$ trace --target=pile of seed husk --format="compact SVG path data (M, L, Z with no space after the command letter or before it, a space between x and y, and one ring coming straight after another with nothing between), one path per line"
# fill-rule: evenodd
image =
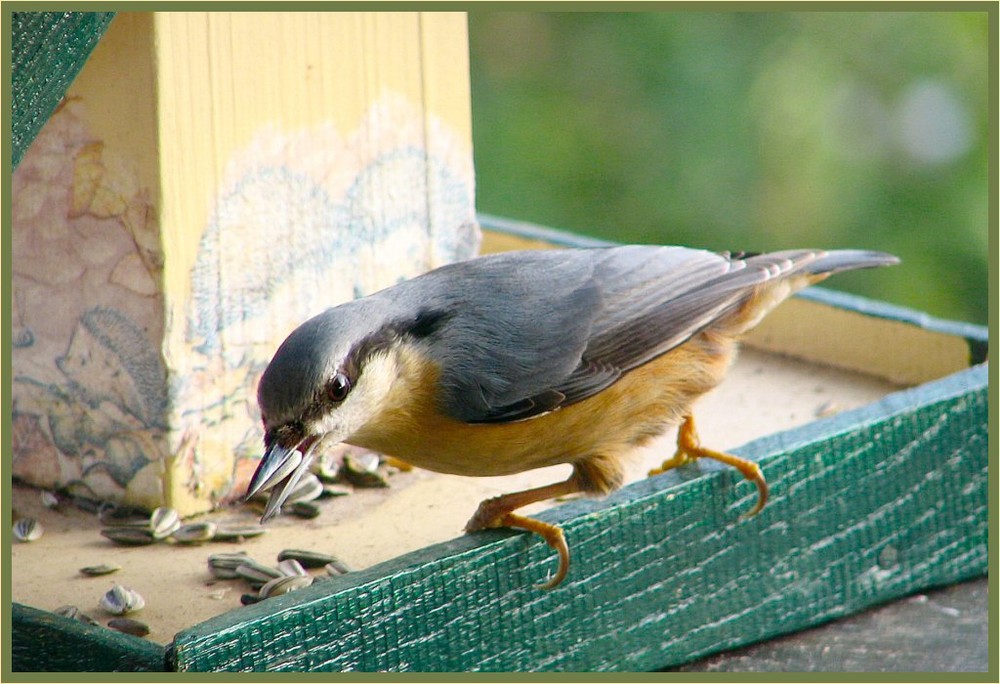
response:
M159 507L149 514L137 509L127 507L109 506L100 510L99 517L103 527L101 534L117 544L131 546L147 545L159 542L182 544L197 544L215 541L242 541L265 533L267 529L257 524L247 525L226 525L208 521L184 523L177 511L169 507Z
M314 569L324 569L328 578L349 573L351 568L335 556L314 551L295 549L287 549L278 554L276 565L271 566L255 560L245 552L212 554L208 560L208 569L216 580L243 579L255 593L244 593L240 601L245 605L307 587L320 577L315 577L308 571Z

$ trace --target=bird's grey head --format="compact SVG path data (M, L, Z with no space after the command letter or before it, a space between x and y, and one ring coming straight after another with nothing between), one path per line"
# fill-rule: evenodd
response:
M387 403L399 373L397 352L400 346L426 336L443 319L441 314L420 309L408 316L399 315L399 302L391 296L373 296L332 308L305 322L290 334L280 346L262 376L258 388L258 402L263 420L265 453L249 485L247 496L276 487L264 515L265 520L275 513L309 465L313 451L320 442L340 443L362 429L378 423L380 411Z

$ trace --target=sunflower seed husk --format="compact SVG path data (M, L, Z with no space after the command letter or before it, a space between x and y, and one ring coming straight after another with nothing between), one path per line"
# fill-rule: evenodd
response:
M237 568L248 560L252 560L244 550L236 553L227 553L213 554L209 556L208 561L209 569L213 576L219 579L234 579L241 576L237 573Z
M265 534L268 528L258 525L217 525L213 541L240 541Z
M843 410L841 405L834 401L830 400L825 402L815 409L814 416L818 418L821 418L833 415L842 411Z
M236 574L252 583L262 584L272 579L278 578L283 576L281 572L276 568L259 563L251 559L248 559L236 568Z
M302 461L303 454L297 449L288 453L286 459L271 475L266 481L260 484L258 492L265 492L285 480L291 474L292 474Z
M305 568L321 568L329 563L336 562L338 559L334 556L315 551L296 549L285 549L278 554L277 559L279 562L291 559L298 561Z
M180 516L175 509L168 507L157 507L149 517L149 526L153 536L156 539L164 539L180 528L181 524Z
M351 568L340 559L335 559L324 566L328 575L335 576L343 575L351 572Z
M307 519L313 519L317 517L321 514L321 508L311 501L297 501L292 503L289 509L292 514L300 518Z
M44 529L42 525L34 518L21 518L16 521L13 526L13 535L19 542L31 542L37 540L43 535Z
M340 467L339 463L334 462L328 458L321 458L319 463L315 468L315 473L321 482L331 484L337 482Z
M381 463L381 458L377 453L369 451L362 451L345 454L343 461L344 463L351 462L353 467L359 470L363 470L371 472L377 471Z
M121 527L116 526L106 528L101 530L101 534L112 541L118 544L130 546L135 546L152 544L155 540L151 531L144 528L123 526Z
M150 629L148 625L140 621L130 618L119 617L109 620L107 624L109 628L128 634L139 637L145 637L150 633Z
M260 602L263 599L257 594L246 593L241 595L240 600L242 605L249 605Z
M331 484L327 483L323 485L323 491L320 498L330 498L351 495L353 492L353 487L342 484Z
M101 576L110 574L116 572L121 569L121 566L114 564L102 564L98 565L90 566L80 568L79 572L84 575L89 576Z
M343 478L356 487L369 488L388 488L389 484L385 476L378 468L378 458L373 454L363 454L357 457L347 454L344 458L340 473Z
M263 585L257 594L263 599L287 593L310 586L314 581L312 576L308 575L292 575L273 579Z
M170 538L178 543L191 544L207 542L214 539L217 529L216 524L207 520L207 522L193 523L182 525L171 533Z
M67 492L70 502L77 508L85 512L99 515L102 508L102 504L84 496L78 495L71 492Z
M59 507L61 503L60 497L54 492L47 490L42 490L40 493L41 502L46 508L55 509Z
M150 523L150 517L148 513L136 508L108 503L101 505L98 511L98 518L102 525L109 526L118 526L139 527L148 528Z
M116 583L100 600L100 606L108 612L117 615L124 615L130 612L141 610L145 604L143 597L132 589Z
M294 559L286 559L279 562L277 566L278 570L285 576L302 576L309 574L299 561Z
M78 607L71 605L65 605L58 608L53 612L59 615L88 624L96 626L100 624L97 620L79 610Z
M323 484L317 476L313 472L308 472L303 475L286 500L287 503L311 501L319 497L323 492Z

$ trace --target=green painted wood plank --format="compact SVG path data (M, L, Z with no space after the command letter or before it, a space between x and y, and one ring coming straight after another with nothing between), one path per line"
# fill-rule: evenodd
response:
M531 587L553 568L554 558L544 543L531 535L499 530L456 539L358 573L318 583L308 589L231 612L178 634L169 651L171 667L181 670L408 670L413 671L654 670L810 626L919 590L985 574L987 566L987 368L981 365L914 389L892 394L872 405L758 440L737 451L760 462L772 488L772 501L750 521L736 520L755 500L755 489L733 472L700 464L631 485L605 500L569 502L539 516L563 524L575 559L567 582L549 593Z
M14 603L12 611L12 661L11 668L13 672L120 672L165 671L165 650L163 646L101 626L93 626L45 611Z
M16 169L24 154L37 134L53 112L103 34L115 13L111 12L12 12L11 17L12 55L12 168Z

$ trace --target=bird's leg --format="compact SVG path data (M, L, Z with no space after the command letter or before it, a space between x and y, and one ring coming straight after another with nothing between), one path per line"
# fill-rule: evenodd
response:
M710 458L735 468L758 487L758 503L744 517L748 518L757 514L765 506L769 492L768 486L758 463L728 453L712 450L701 446L692 415L687 415L679 427L677 439L677 450L673 457L664 461L661 466L648 471L650 476L662 473L673 468L692 462L698 458Z
M574 477L563 482L499 496L483 501L465 528L468 533L489 528L508 527L523 529L540 535L559 555L559 567L554 577L538 587L544 589L552 589L562 582L568 571L570 560L569 550L562 530L557 526L524 516L514 514L513 511L526 505L581 491L581 487Z

